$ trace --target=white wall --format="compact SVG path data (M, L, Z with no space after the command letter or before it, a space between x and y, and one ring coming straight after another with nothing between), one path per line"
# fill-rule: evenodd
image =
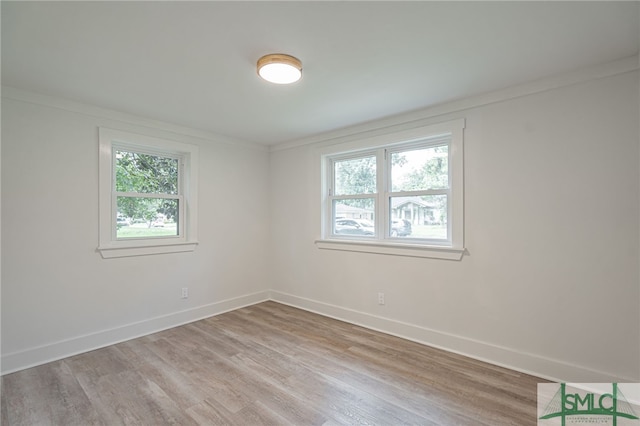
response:
M1 301L2 369L5 373L211 315L269 298L536 374L565 381L640 381L639 199L640 195L639 101L638 66L632 72L580 73L578 78L565 78L460 102L356 127L358 131L380 134L389 123L403 128L465 117L465 219L467 255L460 262L321 250L313 244L320 231L319 150L356 137L350 128L308 141L283 144L270 152L248 144L230 144L217 137L167 124L12 90L2 90L2 297ZM98 244L98 125L197 144L200 151L199 247L192 253L103 260L95 250ZM180 300L180 287L190 289L190 299ZM377 293L386 293L386 306L377 305Z
M327 135L327 140L308 144L287 144L271 154L271 237L273 297L277 300L546 377L569 381L640 381L639 189L638 71L590 80L580 77L580 82L495 102L496 96L485 97L492 102L430 118L430 111L424 111L425 123L465 117L465 243L468 253L460 262L323 250L313 245L320 228L319 149L354 137ZM376 292L385 292L387 305L378 306ZM376 129L378 122L358 129ZM447 109L437 108L433 115Z
M2 104L2 367L6 372L98 347L268 298L265 254L268 236L268 153L266 149L244 145L234 146L211 138L180 135L183 129L163 123L152 123L121 114L4 89ZM98 126L105 126L199 145L199 245L195 252L103 260L96 250L98 242ZM180 298L180 287L188 287L190 297L184 300Z

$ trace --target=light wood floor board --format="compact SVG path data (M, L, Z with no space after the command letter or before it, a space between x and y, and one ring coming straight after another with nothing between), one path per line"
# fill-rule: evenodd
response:
M341 425L349 424L388 425L536 425L536 385L544 380L276 303L266 302L176 328L4 376L2 380L1 407L3 425Z

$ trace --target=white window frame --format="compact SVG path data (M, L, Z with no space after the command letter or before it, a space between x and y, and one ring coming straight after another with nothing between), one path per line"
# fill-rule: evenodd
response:
M198 146L112 129L99 127L99 251L103 258L111 258L194 251L197 244L197 200ZM146 154L175 158L179 161L178 194L153 194L123 193L115 191L116 150L129 151ZM128 196L178 199L179 212L178 236L172 236L118 239L116 231L117 203L117 196Z
M452 121L390 133L326 148L321 151L322 189L321 238L315 242L318 248L325 249L453 260L460 260L465 252L464 243L464 194L463 135L465 124L464 118ZM374 236L358 236L334 234L333 229L333 201L341 198L332 194L334 161L368 156L376 154L377 183L378 193L366 195L374 198L376 232ZM442 193L448 195L447 240L425 239L408 239L391 237L390 226L390 201L393 196L434 195ZM443 141L448 141L448 158L449 188L445 190L435 190L392 192L390 186L391 154L415 148L442 145ZM360 198L351 196L345 198Z

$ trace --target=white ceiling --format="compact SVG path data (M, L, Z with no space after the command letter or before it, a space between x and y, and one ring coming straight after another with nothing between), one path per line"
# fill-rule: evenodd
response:
M39 92L267 145L299 139L336 129L478 94L588 66L638 54L640 2L212 2L2 2L2 85ZM268 84L256 76L255 62L266 53L288 53L303 61L303 80L289 87Z

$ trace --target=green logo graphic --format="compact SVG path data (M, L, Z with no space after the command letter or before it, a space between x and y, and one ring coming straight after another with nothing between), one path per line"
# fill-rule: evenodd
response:
M612 383L612 392L603 394L593 393L567 393L566 384L561 382L560 387L552 399L546 407L543 414L539 419L543 420L560 417L562 426L566 426L566 418L572 416L607 416L612 418L613 426L617 426L617 422L618 418L623 418L635 420L639 419L631 405L620 390L617 383Z

